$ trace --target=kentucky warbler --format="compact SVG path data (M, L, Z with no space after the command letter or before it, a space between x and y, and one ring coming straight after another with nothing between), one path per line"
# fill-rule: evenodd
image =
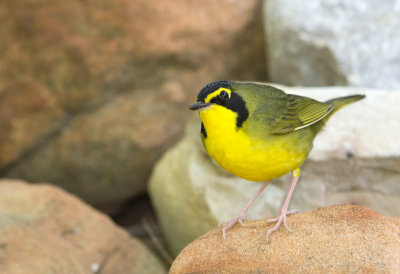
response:
M243 224L248 208L266 187L272 179L282 176L288 172L292 172L292 181L285 200L278 216L268 222L276 222L275 226L268 230L267 239L273 231L277 230L282 222L289 231L285 217L295 211L288 211L288 206L293 192L300 175L300 167L312 149L314 138L333 113L345 106L364 98L364 95L355 95L332 99L325 102L321 102L302 96L287 94L281 90L270 86L253 83L244 83L225 81L216 81L208 84L199 92L196 103L190 106L190 110L198 110L202 122L201 127L201 137L205 148L212 158L222 167L231 173L247 180L265 182L236 218L227 223L223 229L223 235L225 239L226 231L237 222Z

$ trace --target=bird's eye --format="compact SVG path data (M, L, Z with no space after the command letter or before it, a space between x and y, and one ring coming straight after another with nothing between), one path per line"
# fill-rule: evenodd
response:
M223 100L227 100L229 99L229 95L226 91L222 90L219 95L219 98Z

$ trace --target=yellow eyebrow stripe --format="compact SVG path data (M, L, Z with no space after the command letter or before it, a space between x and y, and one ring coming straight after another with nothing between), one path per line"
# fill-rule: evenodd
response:
M209 94L208 95L205 99L204 101L205 103L209 103L214 97L218 96L220 92L224 90L225 91L229 94L229 99L231 96L231 90L222 87L217 90Z
M225 90L229 95L229 98L231 98L231 90L226 88L220 88L215 91L207 95L206 99L204 99L204 103L209 103L212 99L213 98L217 96L221 93L221 91Z

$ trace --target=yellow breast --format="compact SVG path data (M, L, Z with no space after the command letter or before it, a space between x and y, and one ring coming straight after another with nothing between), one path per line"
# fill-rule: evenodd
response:
M202 136L204 147L210 155L218 164L231 173L237 176L248 180L257 181L264 181L273 179L281 176L299 167L306 158L313 144L302 145L298 145L297 134L275 135L271 135L260 138L256 138L245 132L245 125L237 130L236 123L237 114L223 107L213 104L210 108L200 111L200 117L204 125L208 137Z

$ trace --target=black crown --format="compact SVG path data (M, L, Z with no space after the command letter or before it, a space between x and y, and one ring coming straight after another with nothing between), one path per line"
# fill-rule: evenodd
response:
M198 95L197 100L198 101L203 101L207 96L209 94L222 87L225 88L229 88L229 90L231 86L229 82L225 80L219 80L221 81L217 81L211 82L202 88Z

